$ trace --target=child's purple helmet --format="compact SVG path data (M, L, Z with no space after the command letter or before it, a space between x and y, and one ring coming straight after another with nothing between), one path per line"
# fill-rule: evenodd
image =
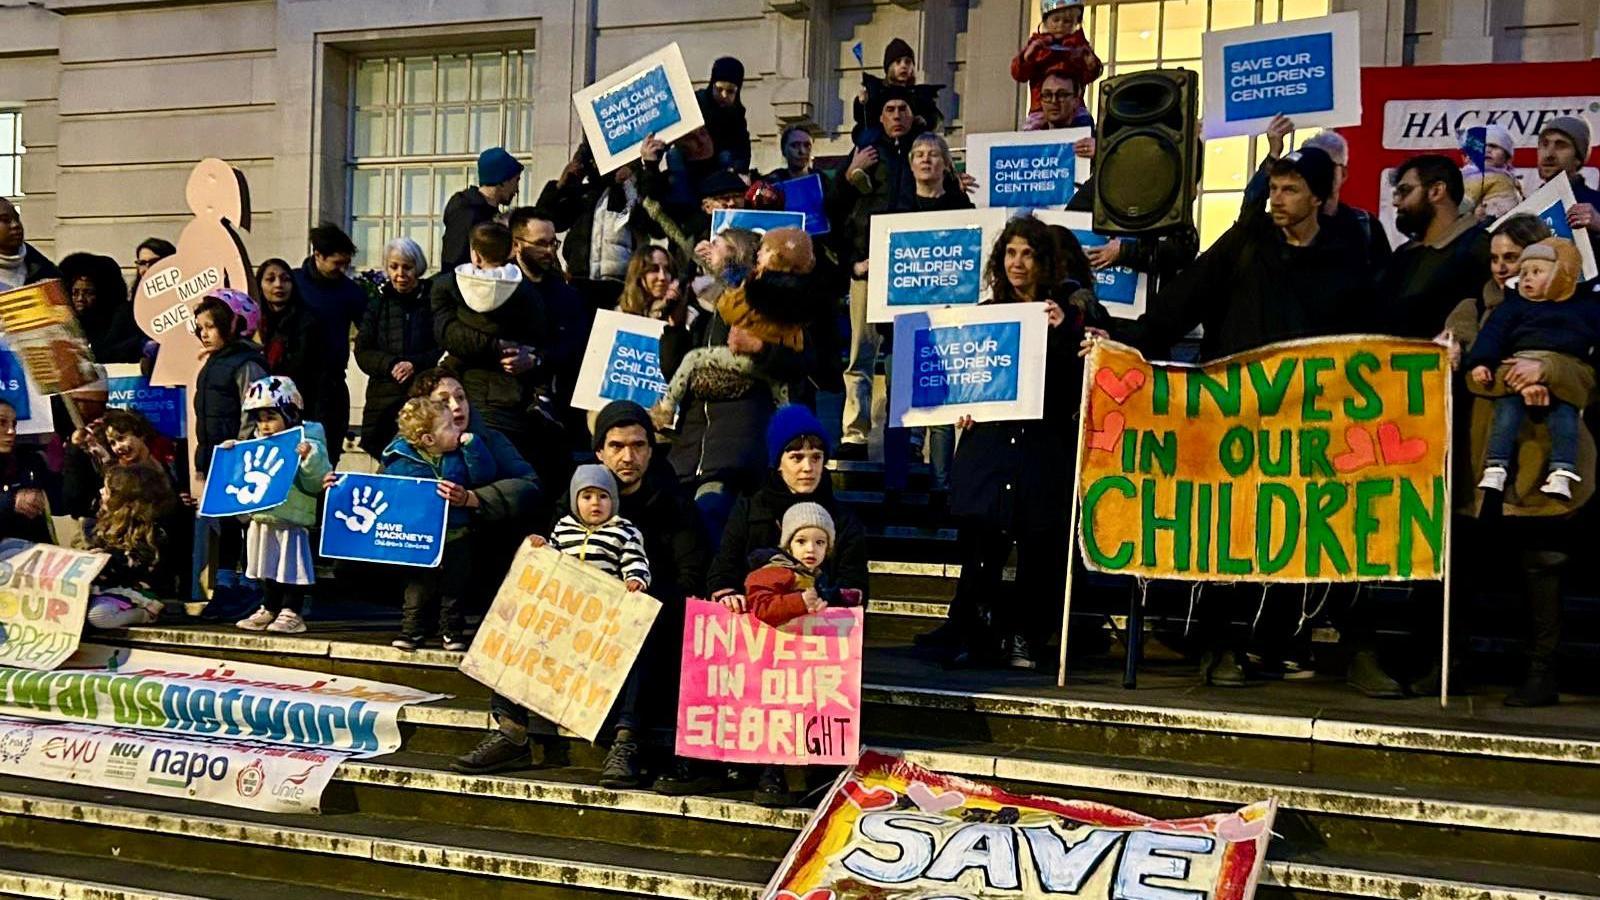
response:
M210 291L205 296L221 299L244 325L238 332L238 337L247 337L255 334L260 327L261 317L259 305L247 293L227 288L218 288Z

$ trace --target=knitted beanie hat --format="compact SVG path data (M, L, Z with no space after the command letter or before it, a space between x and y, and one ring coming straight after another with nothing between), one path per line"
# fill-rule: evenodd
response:
M742 87L745 79L745 69L742 61L733 57L722 57L715 60L712 67L710 80L713 84L719 82L727 82Z
M771 260L766 267L766 271L796 274L808 274L813 270L815 263L813 244L810 237L803 229L796 227L784 227L767 231L760 241L760 248L771 253Z
M571 479L569 491L569 505L571 514L576 518L581 518L577 504L579 493L585 489L592 488L604 491L612 498L614 506L618 495L618 490L614 475L603 465L595 463L578 466Z
M897 37L889 42L885 49L883 59L883 68L886 72L892 64L901 58L910 58L915 63L915 52L908 42L901 38Z
M1540 135L1550 131L1556 131L1567 136L1574 144L1577 159L1581 162L1587 159L1591 147L1592 135L1589 123L1582 118L1573 116L1563 116L1547 120L1540 130Z
M1520 259L1523 263L1532 260L1541 260L1554 263L1555 271L1546 290L1546 300L1562 301L1571 298L1581 277L1581 258L1573 241L1558 237L1550 237L1524 249Z
M821 505L811 502L803 502L792 505L785 513L781 521L781 549L787 552L790 544L797 532L806 528L816 528L821 530L827 535L830 551L835 542L836 534L834 521L830 513Z

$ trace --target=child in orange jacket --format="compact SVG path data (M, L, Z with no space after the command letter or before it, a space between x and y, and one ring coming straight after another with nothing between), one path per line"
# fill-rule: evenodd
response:
M1083 31L1083 0L1044 0L1041 4L1042 19L1041 30L1034 33L1011 63L1011 75L1016 82L1030 84L1030 115L1042 112L1040 90L1045 77L1059 67L1072 76L1081 93L1086 93L1090 83L1099 77L1102 71L1102 64Z
M766 562L750 573L746 580L746 596L749 612L771 627L779 627L796 618L823 611L831 606L858 606L862 599L860 590L830 587L823 573L823 566L835 541L835 525L829 512L818 503L796 503L784 514L781 524L781 549L760 551L757 556L766 555Z

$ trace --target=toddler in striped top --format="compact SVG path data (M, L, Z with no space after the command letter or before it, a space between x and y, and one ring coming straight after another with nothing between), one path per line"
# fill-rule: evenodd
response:
M537 548L550 543L563 554L577 558L624 582L628 591L639 591L649 587L651 575L641 533L631 521L616 515L618 491L614 476L604 465L588 464L577 468L571 481L569 493L569 513L558 520L548 541L540 535L529 536L529 544Z

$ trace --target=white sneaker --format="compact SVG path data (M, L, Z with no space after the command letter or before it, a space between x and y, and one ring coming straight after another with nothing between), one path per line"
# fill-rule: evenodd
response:
M248 617L236 622L236 627L244 630L257 632L266 630L274 621L275 617L273 613L268 610L263 606Z
M1566 500L1572 499L1571 482L1578 482L1582 480L1577 474L1567 470L1555 470L1550 472L1540 490L1544 494Z
M294 634L306 632L306 626L301 616L292 610L284 609L278 615L274 621L266 627L267 632Z
M1508 473L1506 468L1502 466L1486 466L1477 487L1481 489L1503 492L1506 485Z

